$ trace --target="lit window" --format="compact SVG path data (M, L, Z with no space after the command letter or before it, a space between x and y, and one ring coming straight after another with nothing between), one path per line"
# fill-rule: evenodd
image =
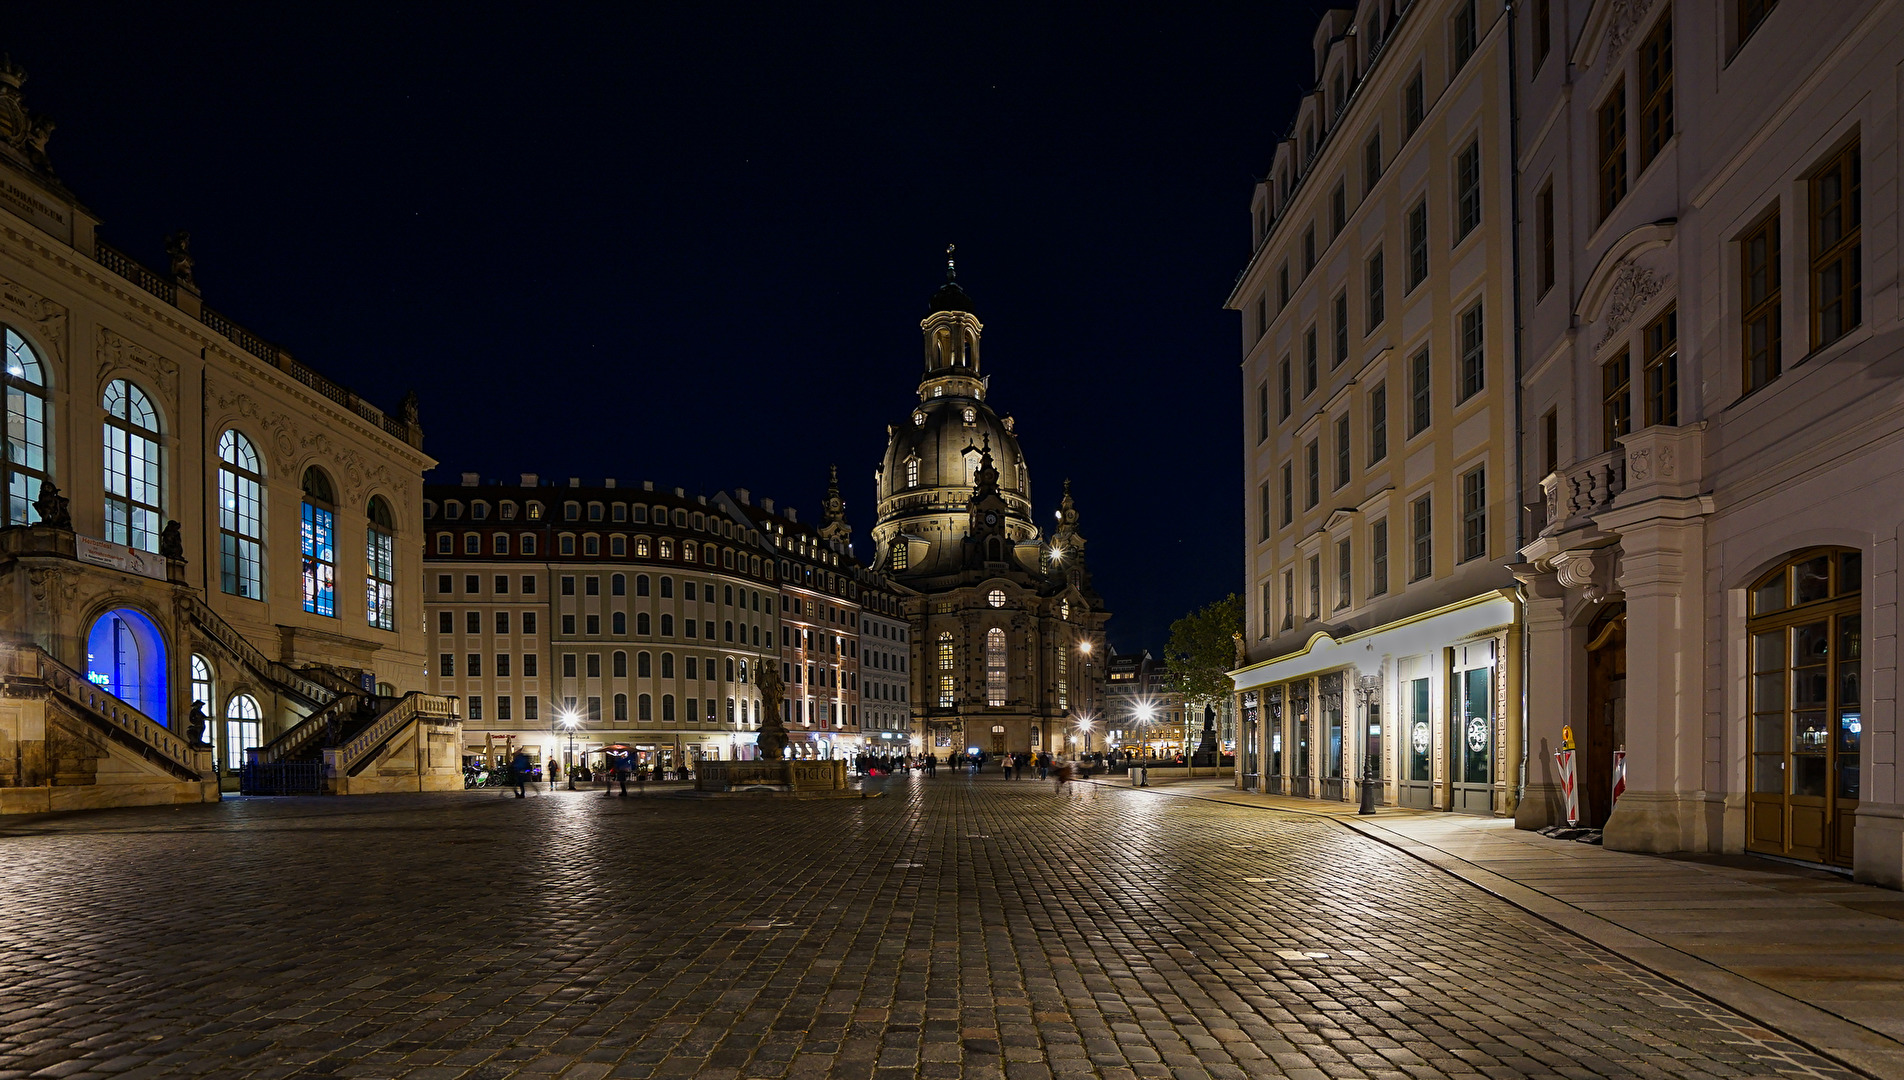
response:
M394 528L393 517L386 501L381 496L373 496L367 508L366 555L366 579L367 621L370 626L385 630L395 630L394 577Z
M0 470L5 473L7 494L4 524L28 524L38 521L38 516L32 505L46 476L47 423L43 374L39 360L25 339L8 327L4 335L7 406L7 452Z
M195 654L191 658L191 700L205 706L208 713L212 710L214 697L213 676L209 662L203 656Z
M261 498L261 463L251 441L235 430L226 430L219 439L218 451L221 464L218 470L221 590L228 594L256 599L262 599L260 552L262 536Z
M1003 706L1006 702L1006 665L1007 647L1005 630L996 627L987 631L986 642L986 662L987 704L994 707ZM992 595L1002 598L1002 594L996 593Z
M918 487L920 477L919 458L909 458L906 463L907 487Z
M325 616L335 616L334 498L329 480L318 468L310 467L304 473L301 524L301 568L303 607L305 611Z
M242 769L247 761L247 750L261 745L261 712L255 699L245 694L236 694L228 702L226 712L226 739L227 767L232 770Z
M156 412L145 392L126 380L113 380L106 389L102 402L107 415L104 429L106 540L156 554L161 524L159 434ZM10 426L12 392L10 387Z
M1001 608L1005 605L1006 599L1005 593L999 589L992 589L987 596L987 602L994 608Z

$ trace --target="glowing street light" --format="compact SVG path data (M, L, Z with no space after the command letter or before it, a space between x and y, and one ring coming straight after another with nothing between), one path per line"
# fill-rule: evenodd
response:
M581 722L581 716L572 709L565 709L558 716L559 722L567 732L569 742L568 751L568 790L576 790L574 771L574 742L575 732Z

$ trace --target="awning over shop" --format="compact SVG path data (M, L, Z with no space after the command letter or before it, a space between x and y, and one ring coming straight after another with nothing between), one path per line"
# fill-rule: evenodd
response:
M1351 666L1374 669L1385 655L1410 656L1433 652L1442 647L1514 624L1516 604L1510 592L1503 590L1487 593L1417 615L1337 639L1322 631L1313 636L1302 650L1238 669L1230 673L1238 692Z

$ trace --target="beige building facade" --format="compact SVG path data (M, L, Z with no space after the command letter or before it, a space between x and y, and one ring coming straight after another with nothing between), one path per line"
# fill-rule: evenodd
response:
M1238 716L1237 782L1248 790L1352 801L1368 783L1379 802L1488 815L1514 812L1523 749L1519 686L1520 614L1510 564L1519 538L1515 403L1512 175L1506 16L1499 5L1457 0L1369 1L1325 14L1313 37L1314 82L1252 203L1255 250L1227 303L1243 320L1247 623L1235 678Z
M1523 87L1523 245L1530 484L1538 482L1543 520L1522 551L1532 665L1529 710L1536 753L1522 825L1550 824L1562 815L1552 754L1568 724L1581 748L1583 812L1611 847L1651 851L1751 852L1847 869L1861 880L1904 886L1904 803L1897 760L1897 570L1904 469L1904 406L1898 395L1897 58L1904 47L1904 13L1887 3L1812 4L1552 2L1546 23L1530 13L1517 36ZM1614 754L1624 752L1625 794L1611 801Z
M0 325L10 409L0 534L0 625L8 640L8 689L0 711L0 812L213 799L234 786L251 750L296 733L311 773L330 791L413 789L433 784L433 756L452 744L454 719L442 700L419 701L423 672L420 535L421 473L429 467L412 403L389 415L206 306L184 234L170 238L170 273L153 271L99 240L96 217L55 177L45 152L50 123L25 108L22 70L0 66L0 239L9 257L0 281ZM319 731L347 736L323 747L306 738Z

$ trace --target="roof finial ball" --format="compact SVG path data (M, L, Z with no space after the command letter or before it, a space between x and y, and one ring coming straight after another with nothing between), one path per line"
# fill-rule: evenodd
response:
M946 270L947 281L953 281L956 277L956 271L954 255L956 245L949 243L946 248L947 257Z

